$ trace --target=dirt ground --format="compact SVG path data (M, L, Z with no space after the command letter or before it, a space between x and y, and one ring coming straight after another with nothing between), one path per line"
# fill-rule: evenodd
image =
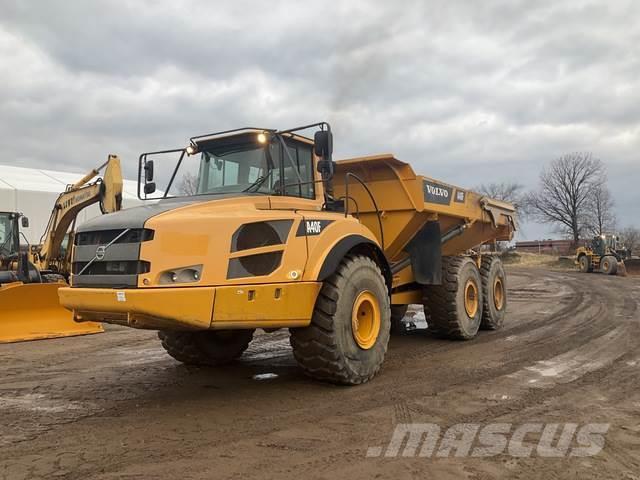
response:
M338 387L307 380L293 360L286 332L258 336L240 362L224 369L185 368L163 352L155 333L114 327L99 335L0 346L0 479L60 478L79 479L346 478L473 478L577 478L640 479L640 279L510 267L508 322L500 332L483 332L472 342L442 341L422 332L392 338L383 371L370 383L359 387ZM445 429L453 424L530 423L610 423L604 448L597 456L582 458L515 457L505 454L485 458L367 457L369 447L387 446L397 423L436 423ZM253 378L255 374L277 374L261 381Z

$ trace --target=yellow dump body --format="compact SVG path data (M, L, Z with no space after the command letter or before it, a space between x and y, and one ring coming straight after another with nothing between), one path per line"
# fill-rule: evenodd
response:
M348 212L357 216L377 237L390 261L395 263L408 255L402 250L427 221L438 221L442 235L461 225L468 225L464 231L442 245L442 255L454 255L495 240L511 240L515 227L515 211L513 205L488 198L468 190L416 174L410 165L397 159L390 154L338 161L334 178L334 197L345 197L347 193L346 174L351 172L364 182L376 201L378 212L364 187L354 177L348 178Z

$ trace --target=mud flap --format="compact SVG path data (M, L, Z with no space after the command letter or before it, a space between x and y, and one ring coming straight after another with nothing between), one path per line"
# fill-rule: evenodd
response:
M440 226L439 222L429 221L424 226L407 245L406 250L410 255L412 269L416 282L423 285L440 285L442 273L441 238Z
M36 284L24 284L18 282L11 284L7 284L0 287L0 343L6 343L100 333L104 331L101 324L93 322L74 322L72 313L61 306L58 297L58 289L67 285L62 283Z

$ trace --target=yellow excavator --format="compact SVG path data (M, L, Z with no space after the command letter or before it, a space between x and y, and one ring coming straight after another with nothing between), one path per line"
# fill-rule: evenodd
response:
M4 343L98 333L104 331L100 324L91 322L81 324L74 321L72 315L59 304L58 289L66 285L70 272L71 247L75 232L75 223L79 212L92 204L99 203L102 213L111 213L121 209L123 184L119 157L110 154L107 161L99 167L91 171L76 183L68 186L59 196L55 203L46 229L38 245L33 245L25 249L20 247L20 226L26 229L29 225L28 217L16 212L0 212L0 343ZM103 176L98 177L102 168L106 169Z

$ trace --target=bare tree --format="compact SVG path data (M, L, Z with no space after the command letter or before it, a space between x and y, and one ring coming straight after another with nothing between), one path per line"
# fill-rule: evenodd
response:
M526 209L522 208L525 203L524 186L518 183L512 182L493 182L486 184L481 184L473 189L481 194L497 200L504 201L513 204L519 216L520 221L526 214ZM493 242L490 248L496 251L504 251L510 242Z
M198 178L193 174L189 172L185 172L182 177L178 186L178 190L180 194L189 196L197 194Z
M482 184L475 189L482 194L498 200L515 203L521 198L523 191L523 185L512 182L493 182L486 184Z
M587 227L592 235L602 235L606 233L612 233L615 229L616 219L613 211L614 201L603 177L600 183L595 184L588 203L588 211L586 215L586 219Z
M627 249L633 252L637 252L640 247L640 229L633 227L627 227L621 231L621 236L624 244Z
M514 205L521 218L527 214L526 201L526 197L523 185L515 182L493 182L486 184L482 184L476 187L475 190L482 194L495 199L511 203Z
M594 159L590 153L571 153L563 156L555 160L540 173L540 189L527 195L527 203L534 218L543 223L551 223L570 236L573 240L574 244L578 244L581 234L585 229L590 202L595 188L602 183L602 179L604 175L604 167L600 159Z

